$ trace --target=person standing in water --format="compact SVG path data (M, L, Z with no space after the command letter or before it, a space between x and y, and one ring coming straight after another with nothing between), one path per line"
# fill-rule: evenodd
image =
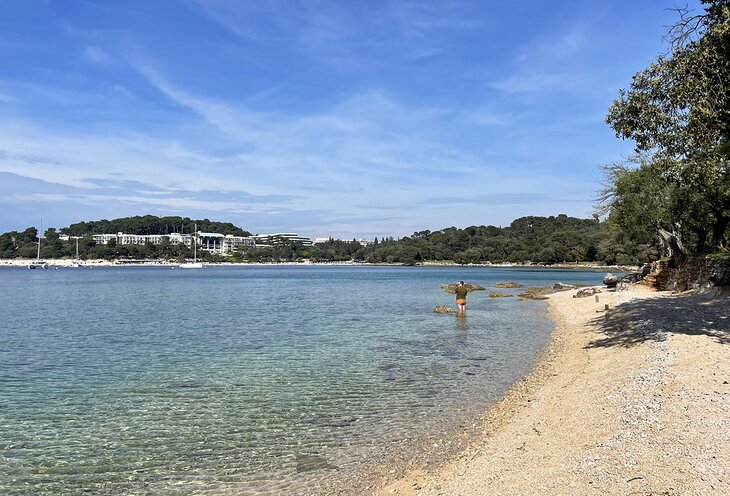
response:
M464 281L459 281L455 291L456 295L457 315L465 315L466 309L466 297L469 289L465 286Z

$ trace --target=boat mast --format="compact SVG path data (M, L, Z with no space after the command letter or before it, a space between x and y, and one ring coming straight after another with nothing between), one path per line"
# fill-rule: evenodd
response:
M76 260L79 260L79 252L78 237L76 237Z
M194 253L194 263L197 263L197 222L195 225L194 235L193 237Z
M41 261L40 260L41 239L42 227L42 218L41 220L40 231L38 234L38 238L37 257L37 262Z

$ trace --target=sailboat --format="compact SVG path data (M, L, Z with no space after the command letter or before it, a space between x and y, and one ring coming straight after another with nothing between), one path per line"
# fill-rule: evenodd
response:
M180 268L189 269L200 269L204 268L204 264L201 262L197 262L197 224L195 224L195 230L192 242L193 242L194 254L194 261L192 262L181 263L179 266Z
M75 268L80 268L82 264L79 257L79 246L78 241L79 243L78 237L76 237L76 256L73 262L68 265L68 267Z
M28 269L36 269L38 268L47 269L49 265L47 262L40 260L41 240L40 231L38 234L38 239L37 256L36 260L28 264ZM41 225L41 232L42 230L42 223Z

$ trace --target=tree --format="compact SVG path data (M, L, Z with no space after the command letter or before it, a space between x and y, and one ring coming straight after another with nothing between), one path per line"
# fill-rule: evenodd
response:
M676 191L679 187L678 183L664 177L662 172L664 168L646 155L637 155L630 158L628 163L614 164L604 167L604 172L607 177L606 186L598 198L599 210L603 214L608 213L610 224L621 229L634 241L651 243L656 235L662 240L667 255L678 261L686 252L683 241L681 210L677 208Z
M636 74L628 90L621 90L618 98L610 108L607 119L618 137L635 140L637 152L650 154L654 166L641 173L642 179L653 171L678 198L690 194L690 207L700 216L695 218L694 233L701 238L703 232L711 232L710 243L715 250L727 248L725 237L730 218L730 38L730 0L702 0L706 7L703 14L693 15L686 9L678 9L680 19L670 30L671 54L660 57L646 69ZM670 244L675 244L677 232L661 228L661 219L655 218L657 232ZM685 252L680 244L673 247L681 256Z

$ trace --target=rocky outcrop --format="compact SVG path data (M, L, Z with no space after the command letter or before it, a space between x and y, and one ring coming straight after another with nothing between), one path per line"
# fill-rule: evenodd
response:
M603 282L607 287L611 288L615 288L617 285L619 281L619 277L616 276L611 273L606 273L606 274L603 278Z
M513 295L508 293L500 292L490 292L488 295L489 298L502 298L515 296Z
M522 288L523 286L524 285L514 282L497 282L494 286L495 288L506 289Z
M689 257L682 261L678 267L670 267L669 262L660 261L652 263L649 274L645 278L646 283L660 290L683 291L692 289L700 291L713 287L730 287L730 256L712 258L704 257Z
M445 306L439 305L434 308L434 313L441 314L449 314L454 312L453 308Z
M576 298L580 298L589 297L602 292L601 291L601 290L596 288L592 288L588 287L590 288L584 288L579 290L573 297Z
M485 290L486 288L477 284L471 283L464 283L469 292L476 291ZM448 293L455 293L456 288L459 284L440 284L440 288L444 290Z
M557 291L563 291L568 290L575 289L579 286L576 285L560 283L557 283L553 285L553 289Z
M519 297L523 300L529 299L530 300L546 300L548 295L556 292L552 288L544 287L527 287L525 291L519 294Z

